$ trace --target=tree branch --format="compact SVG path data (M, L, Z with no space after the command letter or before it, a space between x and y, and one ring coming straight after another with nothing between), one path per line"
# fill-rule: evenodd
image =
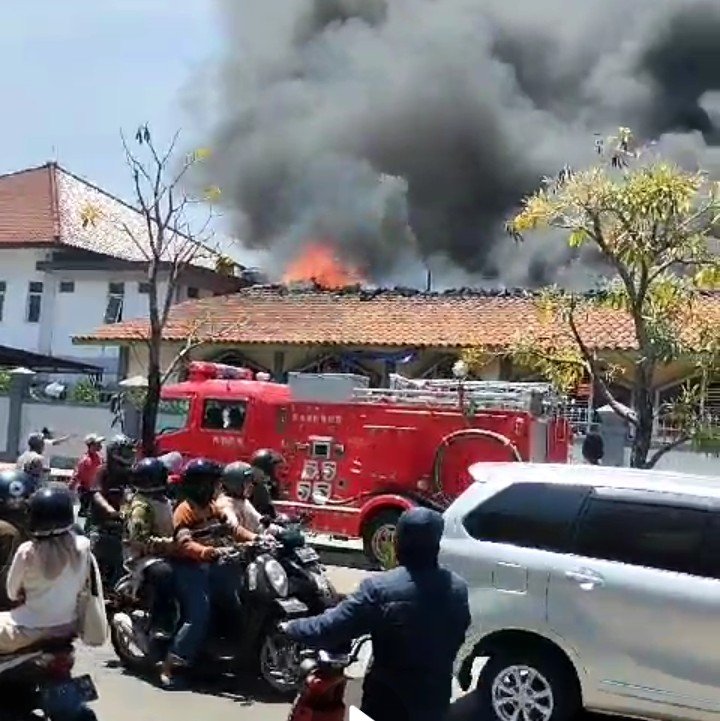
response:
M653 468L660 459L666 454L691 440L690 434L686 433L682 433L674 440L664 444L654 452L645 464L645 468L649 469Z
M577 327L574 316L574 308L569 308L567 319L573 337L588 365L592 374L592 380L597 382L608 403L616 414L637 428L638 420L632 412L615 399L606 382L594 356L589 350L583 340Z

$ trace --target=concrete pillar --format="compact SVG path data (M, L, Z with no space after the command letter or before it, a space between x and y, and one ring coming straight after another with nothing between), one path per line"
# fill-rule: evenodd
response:
M279 351L275 351L273 355L273 360L272 377L277 382L283 382L285 378L285 352L281 350Z
M628 430L628 424L607 404L599 409L597 413L600 418L600 422L598 430L603 439L604 445L604 456L602 464L606 466L625 466L625 449L627 444Z
M22 434L22 413L23 403L35 372L25 368L16 368L10 372L11 379L9 391L9 400L7 434L5 449L2 455L3 460L11 462L15 461L23 444Z

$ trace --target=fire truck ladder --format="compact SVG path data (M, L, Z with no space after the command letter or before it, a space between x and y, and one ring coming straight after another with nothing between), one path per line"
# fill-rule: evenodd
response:
M361 402L390 402L428 406L463 407L470 407L474 410L510 410L527 412L539 416L554 413L561 400L550 384L529 382L483 381L464 381L440 379L409 379L397 374L390 374L390 388L359 388L354 390L354 397Z

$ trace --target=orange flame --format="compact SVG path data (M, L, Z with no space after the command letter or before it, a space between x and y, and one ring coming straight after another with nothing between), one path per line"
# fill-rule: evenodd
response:
M316 242L305 246L300 255L289 264L283 276L283 282L288 283L304 281L312 281L322 288L336 289L361 283L365 280L358 270L342 262L331 246Z

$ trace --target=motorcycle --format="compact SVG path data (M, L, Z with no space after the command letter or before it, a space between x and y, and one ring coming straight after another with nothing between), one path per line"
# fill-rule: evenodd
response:
M344 721L346 709L345 697L348 679L345 670L357 661L361 650L370 639L370 636L363 636L356 640L348 654L331 653L323 650L317 651L308 651L301 653L304 658L300 665L300 671L305 677L290 710L288 721Z
M299 647L278 630L277 626L280 621L310 615L307 605L289 593L288 576L275 556L278 548L277 541L261 536L253 543L239 546L221 562L237 566L239 609L238 622L232 624L232 638L224 638L219 627L211 627L195 667L199 669L256 670L264 681L276 692L284 695L294 692L299 679ZM110 622L112 644L122 664L130 670L144 675L151 673L167 652L170 642L153 641L150 634L151 620L142 589L143 583L142 572L131 571L115 585ZM211 619L223 615L213 612ZM175 618L180 623L179 607Z
M38 718L34 713L41 711L46 721L97 721L97 717L87 704L99 699L92 678L87 675L72 677L74 663L73 638L45 640L14 653L0 656L0 697L2 701L2 721L27 721Z
M280 528L274 535L279 544L276 556L288 576L290 595L296 597L308 606L311 615L317 615L336 605L341 599L328 576L325 568L320 562L320 557L315 549L307 545L304 530L308 522L308 518L299 516L295 518L281 517L273 519L262 517L261 528L265 531L274 525Z

